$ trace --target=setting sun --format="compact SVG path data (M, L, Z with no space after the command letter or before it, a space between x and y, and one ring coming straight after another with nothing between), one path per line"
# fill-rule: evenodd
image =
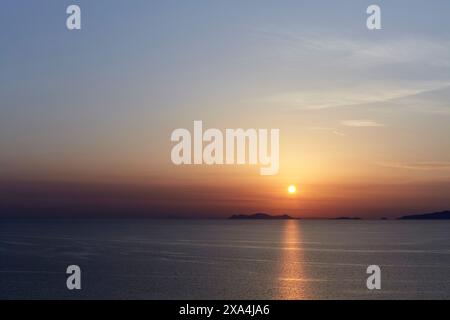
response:
M288 193L291 194L292 194L296 193L297 189L295 185L290 185L288 188Z

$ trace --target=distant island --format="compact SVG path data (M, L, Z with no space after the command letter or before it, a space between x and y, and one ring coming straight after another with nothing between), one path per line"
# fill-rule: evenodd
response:
M264 213L256 213L254 214L247 215L241 214L232 215L229 219L233 219L250 220L275 220L292 219L296 219L288 215L272 215Z
M441 212L429 213L423 214L409 215L403 216L398 219L403 220L450 220L450 211L443 211Z
M295 218L286 214L282 215L273 215L266 213L257 213L253 214L236 214L229 217L228 219L235 220L280 220L297 219L301 218ZM399 220L450 220L450 211L445 211L439 212L411 215L407 215L397 218ZM326 220L362 220L362 217L353 216L355 217L347 216L339 216L341 217L327 218L323 218ZM381 220L389 220L385 217L382 217Z

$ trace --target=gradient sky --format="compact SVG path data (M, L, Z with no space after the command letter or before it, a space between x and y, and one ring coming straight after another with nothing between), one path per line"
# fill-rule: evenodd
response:
M53 0L31 1L3 0L0 7L0 216L168 216L221 217L236 213L266 212L285 213L300 217L356 216L377 217L450 209L450 36L450 1L221 1L61 1ZM177 128L192 128L194 120L202 120L206 128L281 128L280 173L272 177L259 176L259 166L174 166L170 160L170 133ZM77 3L82 9L82 31L67 31L65 7ZM366 7L375 2L382 8L382 30L370 31L366 28ZM293 196L286 193L288 184L296 184L300 191Z

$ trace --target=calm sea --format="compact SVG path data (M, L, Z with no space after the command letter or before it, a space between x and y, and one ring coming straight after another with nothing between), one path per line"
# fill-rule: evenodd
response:
M450 299L450 221L317 221L288 220L278 221L190 220L0 220L0 298L26 298L153 299L414 299ZM82 291L69 291L66 287L66 267L73 264L80 265L82 272ZM381 266L381 290L369 291L366 286L366 267L373 264Z

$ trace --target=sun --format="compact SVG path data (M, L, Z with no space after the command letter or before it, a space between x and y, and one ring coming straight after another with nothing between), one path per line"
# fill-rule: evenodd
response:
M290 194L293 194L297 192L297 189L295 185L290 185L287 190L288 190L289 195Z

